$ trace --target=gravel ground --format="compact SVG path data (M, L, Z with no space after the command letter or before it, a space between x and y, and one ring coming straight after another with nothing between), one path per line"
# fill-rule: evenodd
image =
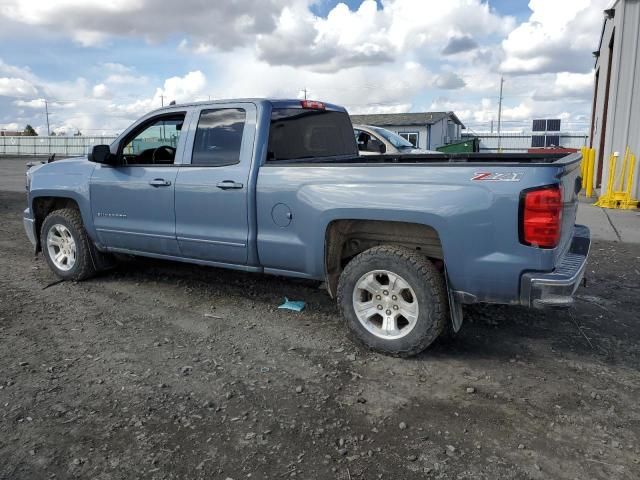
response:
M270 479L287 478L322 479L636 479L640 477L640 289L640 246L595 242L589 264L589 288L581 288L573 311L531 311L515 307L489 306L469 308L462 332L450 345L438 344L414 360L393 359L359 349L346 339L344 326L333 302L316 283L141 259L127 262L112 271L82 283L57 283L41 256L34 258L20 222L25 194L4 190L0 183L0 479L80 478L105 479ZM285 296L308 303L301 314L276 309Z

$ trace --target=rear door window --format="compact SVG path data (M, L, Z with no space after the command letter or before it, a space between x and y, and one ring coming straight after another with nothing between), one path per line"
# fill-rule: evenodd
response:
M201 112L196 131L193 148L192 165L211 166L223 166L236 164L240 162L240 152L246 117L246 111L241 108L222 108L218 109L205 110Z
M274 108L272 112L267 161L272 162L299 159L308 159L338 156L357 156L358 152L352 126L348 114L344 112L295 108Z

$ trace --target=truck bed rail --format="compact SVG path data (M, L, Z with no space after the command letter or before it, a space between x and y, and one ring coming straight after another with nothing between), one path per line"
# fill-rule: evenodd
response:
M563 153L479 153L443 153L392 155L381 154L377 155L339 157L305 158L276 161L267 161L265 166L293 164L297 165L310 164L347 164L351 165L358 164L366 165L387 164L494 164L529 164L533 165L540 164L552 164L564 159L565 163L571 163L581 160L581 154L577 152L568 155Z

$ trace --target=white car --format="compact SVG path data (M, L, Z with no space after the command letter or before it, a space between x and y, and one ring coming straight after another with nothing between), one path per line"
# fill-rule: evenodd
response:
M396 133L380 127L365 125L354 125L354 131L360 155L398 154L417 154L440 153L442 152L417 148L407 140Z

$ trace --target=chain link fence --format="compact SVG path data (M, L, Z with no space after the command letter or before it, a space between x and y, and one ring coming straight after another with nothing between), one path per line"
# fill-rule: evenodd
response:
M72 137L52 136L0 136L0 155L50 156L52 154L56 154L56 156L84 156L91 150L94 145L103 144L111 144L116 137L114 136L76 136Z
M478 134L463 134L463 139L469 137L476 137L480 140L479 147L481 152L497 152L499 148L503 153L525 153L532 148L534 136L538 137L541 135L536 135L520 133L501 133L500 135L488 133L480 133ZM557 143L557 147L580 149L588 144L588 135L581 133L558 133L553 135L558 136Z
M116 136L85 136L69 137L47 136L0 136L0 155L48 156L54 153L58 156L82 156L87 154L95 144L111 144ZM463 135L463 139L467 137L477 137L480 141L479 145L480 151L497 152L498 148L505 153L527 152L532 146L532 135L517 133L487 134L483 133L475 135ZM559 137L559 146L567 148L580 148L587 145L588 136L584 134L561 133Z

